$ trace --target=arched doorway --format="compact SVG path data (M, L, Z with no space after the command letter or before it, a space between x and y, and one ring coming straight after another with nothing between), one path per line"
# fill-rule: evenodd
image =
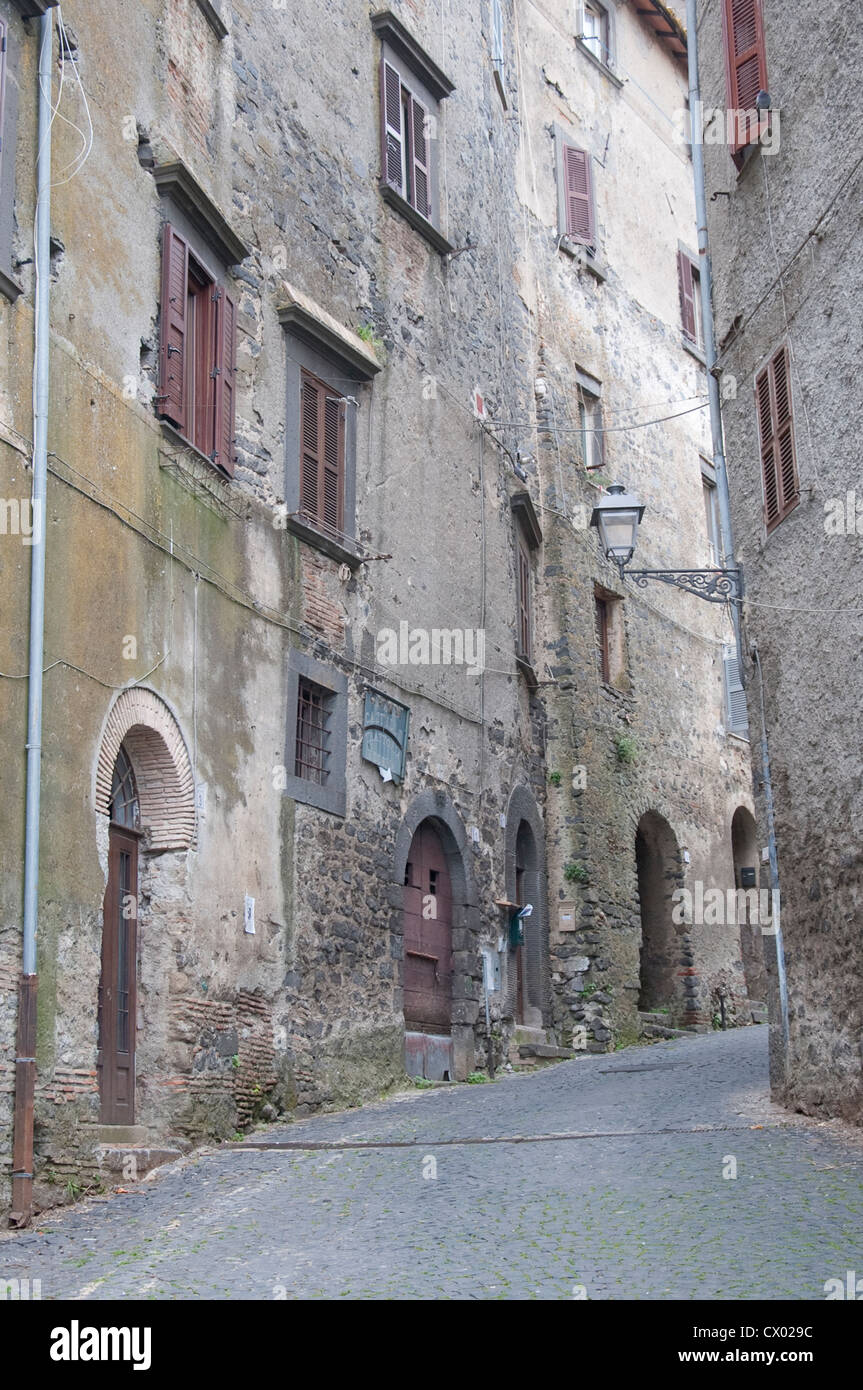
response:
M430 821L425 819L418 827L412 838L404 875L403 926L404 971L403 978L407 1068L410 1074L435 1079L451 1079L453 1075L451 1026L452 1016L453 943L452 936L453 899L450 875L441 839Z
M761 928L757 912L752 912L748 896L738 918L741 955L748 998L752 1001L767 1002L767 980L764 962ZM759 889L759 856L757 826L753 815L747 808L740 806L734 813L731 826L732 850L736 888L747 891ZM744 901L738 894L738 902L743 905Z
M515 845L515 901L521 908L530 904L533 910L529 916L523 919L523 940L516 950L515 968L516 976L516 1021L530 1028L543 1028L542 995L542 908L540 890L538 850L533 830L528 820L520 820Z
M666 1011L673 1013L680 1002L679 973L682 963L681 953L682 943L673 920L674 892L682 883L681 857L676 837L669 823L655 811L647 811L638 823L635 845L641 924L639 1009L643 1012Z
M97 1012L98 1026L97 1063L102 1123L133 1125L134 1121L138 890L138 854L140 834L140 806L136 778L124 744L120 746L113 770L109 810L108 879L104 895L101 964Z

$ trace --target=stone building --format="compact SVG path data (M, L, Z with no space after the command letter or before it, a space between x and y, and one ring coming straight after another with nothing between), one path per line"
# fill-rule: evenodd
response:
M860 620L859 408L852 385L861 351L859 239L860 159L855 139L861 47L859 15L836 0L806 12L789 0L710 1L701 5L699 34L704 146L723 410L737 552L746 576L744 675L753 741L761 846L770 844L764 772L772 789L787 994L786 1048L774 1058L773 1079L777 1097L807 1113L863 1118L863 1004L859 918L861 896L859 772L854 751L860 736L860 683L855 642ZM762 732L767 738L767 764L760 755Z
M488 1061L633 1041L644 1026L746 1022L762 993L759 963L737 921L681 919L676 890L733 886L751 816L746 735L729 698L728 615L674 590L624 588L588 523L602 485L620 478L647 503L638 559L648 566L717 563L703 368L693 296L694 216L688 151L673 135L685 92L684 31L663 4L406 3L385 12L348 0L323 14L273 0L150 0L113 6L69 0L53 35L54 95L67 122L53 122L49 459L36 1072L36 1202L92 1179L129 1147L229 1136L261 1116L360 1101L413 1074L462 1079ZM4 1180L9 1175L21 948L28 585L33 536L10 521L29 514L34 307L33 228L39 18L37 0L0 0L5 28L3 297L0 301L0 462L6 522L0 667L5 746L0 935L0 1113Z

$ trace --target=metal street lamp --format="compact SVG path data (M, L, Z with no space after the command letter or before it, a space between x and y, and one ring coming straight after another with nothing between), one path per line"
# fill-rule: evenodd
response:
M645 510L644 504L620 484L614 483L593 509L591 525L597 527L605 556L616 564L622 580L628 576L639 588L645 588L651 579L677 587L713 603L742 602L742 576L739 569L714 568L706 570L679 570L665 569L635 570L626 568L634 553L639 525Z

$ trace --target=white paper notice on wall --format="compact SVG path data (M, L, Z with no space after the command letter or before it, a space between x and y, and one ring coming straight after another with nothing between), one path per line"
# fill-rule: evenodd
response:
M246 934L255 934L255 898L246 893L244 901L244 930Z

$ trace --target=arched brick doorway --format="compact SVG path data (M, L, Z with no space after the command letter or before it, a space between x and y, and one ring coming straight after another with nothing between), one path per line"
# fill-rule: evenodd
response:
M746 890L759 889L759 852L757 826L752 813L741 805L734 813L731 826L732 850L736 888ZM741 956L748 999L766 1003L767 995L767 980L764 962L762 933L757 913L751 912L748 898L739 922Z
M677 839L669 823L659 813L650 810L641 817L636 831L635 848L641 921L639 1009L643 1012L665 1011L679 1019L684 1010L684 991L681 978L685 942L683 926L676 926L673 918L674 890L682 886L682 861Z
M97 811L107 818L107 878L103 902L101 958L97 1003L98 1033L97 1069L99 1080L101 1120L105 1125L132 1125L135 1120L139 1021L138 1014L139 876L144 858L150 854L190 848L195 832L194 777L185 742L173 714L163 700L151 690L136 687L122 691L108 713L101 738L95 775L94 798Z

